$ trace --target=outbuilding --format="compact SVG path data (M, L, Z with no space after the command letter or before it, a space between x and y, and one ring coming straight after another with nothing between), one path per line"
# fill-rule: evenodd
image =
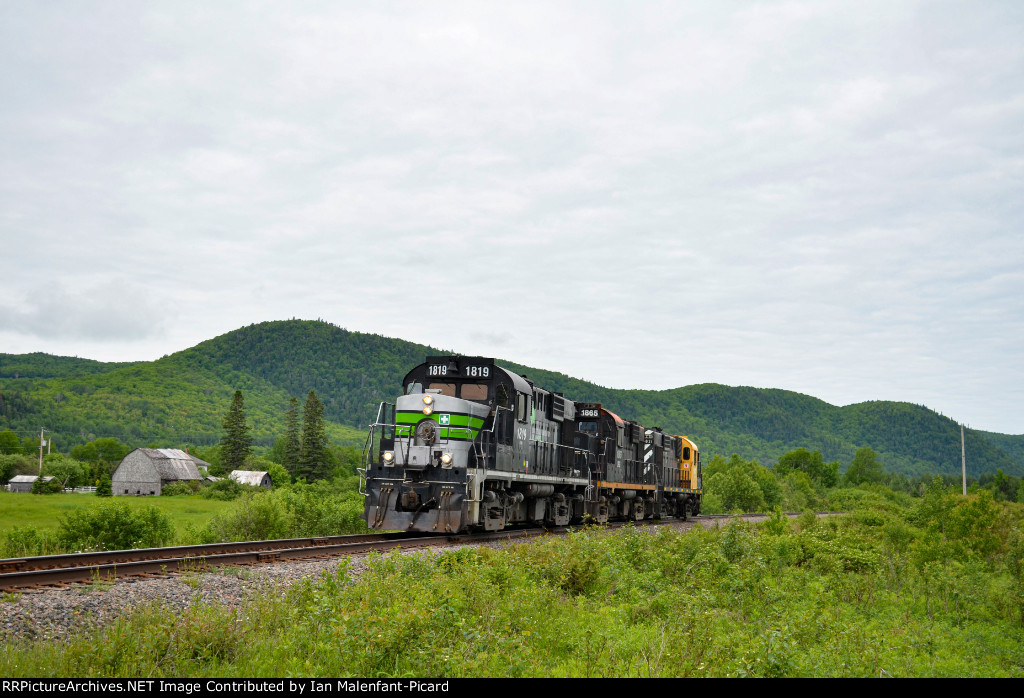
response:
M180 481L203 480L198 468L210 465L179 449L160 449L138 448L126 455L113 474L112 479L113 494L141 496L160 495L163 487L168 484Z
M8 485L8 490L11 492L30 493L35 482L39 476L31 475L19 475L11 478ZM43 483L48 482L53 479L53 476L43 476Z
M272 480L267 471L252 471L234 470L229 474L229 478L242 484L269 489L272 487Z

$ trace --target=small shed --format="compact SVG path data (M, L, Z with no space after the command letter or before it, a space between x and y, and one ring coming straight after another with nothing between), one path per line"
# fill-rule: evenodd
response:
M113 474L112 480L113 495L133 495L137 496L160 495L164 485L179 481L202 480L198 465L209 465L179 449L160 449L138 448L126 455Z
M11 492L30 493L35 482L39 476L31 475L19 475L11 478L8 485L8 490ZM53 476L43 476L43 483L48 482L53 479Z
M252 471L234 470L229 474L229 478L241 484L270 489L272 486L272 480L267 471Z

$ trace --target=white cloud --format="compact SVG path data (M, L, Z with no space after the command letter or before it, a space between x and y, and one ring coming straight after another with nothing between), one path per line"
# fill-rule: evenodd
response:
M0 339L10 351L44 350L113 359L154 358L250 322L285 317L323 317L342 326L531 363L615 386L663 388L711 380L795 389L839 403L879 398L916 400L979 426L1020 433L1024 326L1020 192L1024 169L1019 123L1024 99L1024 17L1012 2L967 8L956 3L877 0L848 6L817 2L652 5L585 3L308 5L76 3L11 6L0 23L0 58L11 68L0 75L0 233L5 271L0 280ZM33 292L40 278L59 278L60 286Z
M89 288L71 290L59 281L40 284L13 303L11 298L0 304L0 325L5 333L35 336L45 340L95 341L100 340L115 342L140 340L161 336L174 315L173 308L169 313L165 304L156 302L146 288L134 282L108 282Z

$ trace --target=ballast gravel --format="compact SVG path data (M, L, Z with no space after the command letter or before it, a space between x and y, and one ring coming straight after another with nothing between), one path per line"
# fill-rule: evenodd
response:
M218 604L231 609L239 608L255 595L281 594L298 581L325 573L334 574L342 558L325 558L290 562L221 568L201 572L176 574L157 577L126 578L112 583L107 582L7 593L0 597L0 641L62 639L77 632L108 625L115 619L146 605L157 603L170 612L180 612L192 606ZM366 555L348 556L348 576L357 578L366 568ZM434 554L451 548L437 549L403 549L398 554ZM677 522L672 527L685 530L695 526L693 522ZM720 524L719 520L699 520L707 529ZM497 547L510 544L504 542L485 544ZM764 518L749 517L748 521L755 522ZM481 544L468 544L460 547L477 547Z

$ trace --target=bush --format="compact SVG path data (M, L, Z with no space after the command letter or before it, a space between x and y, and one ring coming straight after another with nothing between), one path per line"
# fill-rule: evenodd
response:
M55 494L62 493L64 488L60 480L55 478L46 482L42 477L38 477L33 483L31 491L34 494Z
M173 482L165 486L161 490L161 496L175 496L192 495L198 493L202 488L201 482L197 480L192 480L188 481L179 481Z
M788 518L782 511L781 507L775 507L768 518L763 522L762 527L767 534L776 536L788 534L790 530L790 523Z
M215 516L207 526L208 539L213 541L266 540L291 537L294 517L281 500L270 493L257 493L240 499L236 507L226 514Z
M226 478L217 481L201 489L200 492L201 497L224 501L230 501L239 498L247 488L236 481Z
M109 497L113 496L112 485L112 477L108 474L103 474L99 480L95 494L100 497Z
M297 483L290 488L268 491L239 486L243 490L256 490L239 500L239 506L232 512L213 518L202 537L210 541L222 541L324 536L366 532L366 527L361 517L364 504L363 497L344 480L324 481L311 484Z
M52 554L59 552L59 548L57 543L49 532L41 532L34 528L21 528L16 526L5 533L5 538L2 557L14 558L32 556Z
M72 511L58 518L57 538L60 545L69 550L114 550L163 546L169 544L173 537L173 525L168 515L152 506L134 507L116 499L89 508Z

